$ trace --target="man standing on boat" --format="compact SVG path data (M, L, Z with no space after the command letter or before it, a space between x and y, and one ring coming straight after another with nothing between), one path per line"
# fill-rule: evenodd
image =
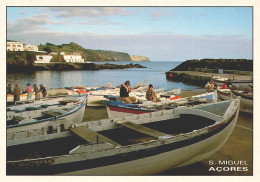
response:
M46 89L41 83L40 88L41 93L42 92L43 97L46 97L47 93Z
M122 97L123 101L127 103L128 104L132 104L130 103L136 102L136 97L130 97L129 94L131 91L130 85L130 81L126 81L125 83L121 85L120 90L120 97Z
M33 85L35 94L35 100L39 100L40 98L39 90L36 84Z
M14 103L16 101L20 101L20 98L21 90L17 83L16 82L15 87L13 91L14 97Z
M28 82L27 87L25 91L27 92L27 100L31 100L32 94L32 88Z
M146 98L147 100L155 102L157 98L157 95L154 89L153 90L153 85L151 84L149 84L149 86L146 92Z

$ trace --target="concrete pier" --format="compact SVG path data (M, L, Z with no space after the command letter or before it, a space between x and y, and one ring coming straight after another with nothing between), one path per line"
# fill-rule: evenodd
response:
M204 86L212 77L227 78L233 80L233 79L238 80L252 80L252 76L243 75L233 74L229 74L211 73L202 72L190 71L169 71L165 73L166 75L166 79L176 81L187 83L190 83L195 85Z

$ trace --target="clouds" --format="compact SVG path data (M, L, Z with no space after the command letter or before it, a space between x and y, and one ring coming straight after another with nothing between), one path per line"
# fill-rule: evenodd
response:
M100 24L107 25L125 25L127 24L118 22L105 19L95 19L91 20L83 21L79 22L79 24L86 25L95 25L99 24L100 26Z
M18 18L16 22L15 23L7 22L7 33L10 34L22 33L36 31L34 30L40 31L44 31L48 29L44 27L45 25L54 24L59 24L59 22L53 21L50 16L51 15L45 14L38 14L36 15L30 16L28 17Z
M69 7L46 7L34 8L30 7L30 14L24 14L26 7L17 10L15 14L15 10L10 7L12 11L9 16L14 15L11 22L7 16L7 39L22 41L25 43L44 44L48 42L56 44L75 42L87 49L99 49L126 52L133 55L139 55L148 56L151 60L158 61L183 61L187 59L216 58L243 58L252 59L252 39L251 24L246 21L251 20L251 16L245 17L250 13L245 13L237 19L228 19L232 13L231 9L227 8L223 9L222 19L219 19L218 8L214 8L215 12L209 7L196 9L195 13L196 17L191 18L195 8L169 7ZM238 13L244 9L240 8L234 12Z
M118 7L47 7L43 9L54 14L56 17L61 18L66 18L85 17L91 18L98 17L117 16L127 16L135 14L134 12L126 8Z
M159 7L161 8L156 8L151 10L150 13L151 20L156 20L167 17L167 16L170 17L168 16L172 17L176 17L177 16L177 12L175 11L173 11L166 7L162 8L164 7Z

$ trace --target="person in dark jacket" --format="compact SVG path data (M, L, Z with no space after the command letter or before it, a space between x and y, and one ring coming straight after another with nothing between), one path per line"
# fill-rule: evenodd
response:
M40 88L41 93L42 92L43 97L46 97L47 93L46 89L41 83Z
M12 94L12 90L11 86L12 86L9 82L7 89L7 94Z
M13 91L14 97L14 101L20 101L20 98L21 90L17 83L16 82L15 87Z
M126 81L125 83L121 85L120 90L120 97L122 97L123 101L128 104L130 104L134 102L136 102L136 97L130 97L129 94L131 92L130 81Z

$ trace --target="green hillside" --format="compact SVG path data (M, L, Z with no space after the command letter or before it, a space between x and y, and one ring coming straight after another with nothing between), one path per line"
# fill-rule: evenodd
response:
M47 43L44 45L40 44L39 46L39 50L41 51L52 52L67 52L65 53L79 52L82 56L85 61L131 61L130 55L127 53L111 51L99 50L86 49L79 45L75 43L71 42L70 44L54 45L56 44Z

